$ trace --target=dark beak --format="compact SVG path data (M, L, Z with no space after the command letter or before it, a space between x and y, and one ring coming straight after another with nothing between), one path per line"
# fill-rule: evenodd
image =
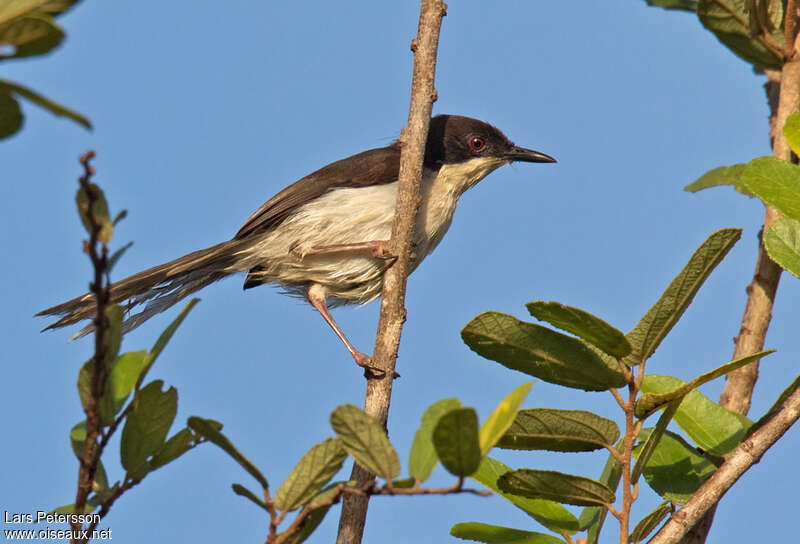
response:
M537 151L515 146L513 146L505 155L506 159L513 162L529 162L540 163L557 162L556 159L548 155Z

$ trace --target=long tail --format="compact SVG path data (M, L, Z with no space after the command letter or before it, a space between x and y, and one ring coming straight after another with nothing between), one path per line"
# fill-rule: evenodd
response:
M110 287L110 303L114 304L127 301L126 312L138 306L144 305L141 311L127 317L123 325L123 332L132 330L154 315L167 309L191 294L216 281L240 270L235 265L241 258L238 254L247 245L241 240L234 239L191 253L172 261L151 268L114 283ZM92 317L95 312L95 299L94 294L89 293L39 312L36 316L53 315L63 317L44 329L48 330L63 327ZM94 329L91 324L77 333L73 338L84 336Z

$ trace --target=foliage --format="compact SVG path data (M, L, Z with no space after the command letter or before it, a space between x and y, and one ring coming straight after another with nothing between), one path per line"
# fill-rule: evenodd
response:
M54 18L72 7L79 0L14 0L0 4L0 61L47 54L60 45L66 35L56 23ZM17 98L23 98L57 115L69 118L88 129L92 128L89 120L83 115L14 82L0 79L0 139L11 136L21 128L24 118Z
M552 302L539 301L527 304L532 315L574 335L570 336L496 312L483 312L464 327L461 338L476 352L504 366L564 386L580 389L611 390L625 416L623 440L616 422L587 411L538 408L518 410L515 419L495 445L500 448L576 452L605 449L610 453L607 465L599 479L532 468L513 469L486 457L473 477L527 513L555 535L471 522L455 525L450 533L460 538L482 542L549 542L558 537L586 530L588 542L596 542L607 512L618 518L627 536L630 524L630 505L635 495L633 489L640 477L666 501L643 519L630 531L630 541L641 541L656 528L675 507L683 504L716 469L718 458L732 451L744 438L753 423L704 397L696 387L772 353L771 349L720 365L688 382L645 372L646 363L687 309L699 289L740 237L740 229L723 229L710 235L635 327L626 334L586 311ZM626 485L621 490L626 508L614 509L621 477L627 470ZM641 429L648 417L660 409L665 410L654 428ZM579 519L571 515L558 504L585 506ZM668 428L673 420L691 438L693 445ZM630 399L625 403L616 388L626 386ZM586 368L595 372L589 377Z

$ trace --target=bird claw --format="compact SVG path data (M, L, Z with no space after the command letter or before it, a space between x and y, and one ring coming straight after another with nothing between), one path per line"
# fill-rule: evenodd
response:
M352 355L356 364L364 369L364 374L366 378L373 378L380 379L386 376L387 371L373 365L371 357L363 353L356 350ZM399 378L400 374L393 371L393 379Z

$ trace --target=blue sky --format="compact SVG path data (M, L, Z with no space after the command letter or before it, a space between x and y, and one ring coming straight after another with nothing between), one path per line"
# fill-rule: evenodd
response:
M456 396L485 418L502 398L527 378L476 356L461 341L459 331L472 317L489 308L528 318L524 303L542 298L588 309L626 332L633 326L707 235L725 226L744 228L742 240L713 274L686 315L647 366L649 371L688 379L730 358L752 271L763 206L723 188L692 196L681 189L707 170L769 153L763 79L719 44L692 15L649 8L640 0L571 3L451 1L441 34L435 112L478 117L499 126L515 143L556 156L558 165L517 165L500 169L464 196L446 239L409 280L408 308L388 429L404 463L422 411L435 400ZM96 149L98 177L114 209L127 208L130 216L116 230L115 245L136 241L114 272L117 278L231 237L251 212L284 186L327 163L392 141L407 118L412 60L408 45L417 28L417 2L277 2L186 3L142 2L84 2L60 19L69 38L49 57L2 64L2 76L25 84L88 115L96 127L93 133L26 104L24 131L0 144L3 179L2 228L4 304L0 325L5 364L0 405L6 421L6 446L0 455L1 508L12 513L47 509L73 501L78 470L66 436L82 415L75 387L78 368L91 354L91 341L66 342L72 332L38 333L47 322L30 317L38 310L84 292L91 275L73 202L81 152ZM314 310L267 287L243 292L239 277L211 286L150 374L179 389L178 423L195 414L223 421L227 435L262 469L275 488L309 447L331 435L327 417L338 404L363 402L364 378ZM116 504L105 522L117 542L251 542L264 540L267 523L260 511L230 491L231 482L253 483L238 466L209 444L153 474ZM783 519L796 514L796 457L800 435L794 428L722 501L709 542L744 542L785 538ZM459 521L480 521L539 531L535 522L500 498L455 497L375 498L370 507L365 543L449 542L448 529ZM759 417L797 373L797 278L783 276L766 346L780 350L763 364L750 417ZM611 395L579 392L536 381L525 407L583 408L621 420ZM512 466L551 469L597 477L606 454L500 453L496 455ZM334 315L357 347L371 351L379 304L336 310ZM124 350L146 349L175 314L173 309L125 337ZM339 510L333 510L310 542L332 542ZM633 512L638 520L658 503L654 493L644 490ZM608 522L603 542L618 541L616 521ZM112 478L122 476L112 448L107 463ZM702 390L716 400L724 382L716 380ZM439 468L431 485L448 485L452 480Z

